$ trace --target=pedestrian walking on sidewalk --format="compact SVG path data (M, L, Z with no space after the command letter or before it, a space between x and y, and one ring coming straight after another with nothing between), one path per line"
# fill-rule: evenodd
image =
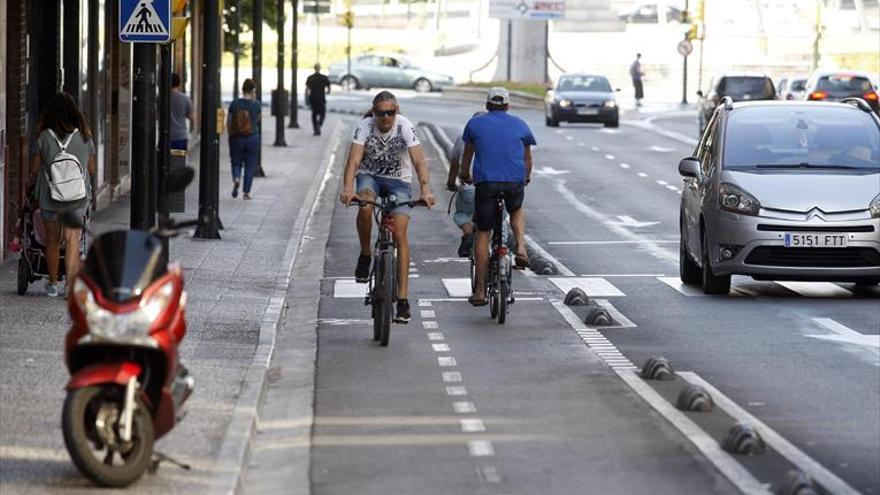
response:
M640 61L641 53L637 53L635 61L631 64L629 71L635 91L636 106L638 107L642 106L641 100L644 98L643 85L643 79L644 73Z
M192 101L187 95L180 91L181 83L181 79L179 75L174 73L171 80L171 114L169 132L170 149L187 151L188 147L188 142L189 128L187 122L187 118L191 123L194 119L194 110Z
M306 83L305 97L306 103L311 109L311 119L313 127L313 132L315 136L320 136L322 125L325 119L326 111L326 94L330 94L330 82L327 76L320 73L321 65L316 63L314 66L315 72L307 78Z
M30 166L31 183L36 185L35 194L44 222L47 236L46 255L49 275L45 290L51 298L59 294L58 287L61 240L65 242L66 279L68 292L80 266L80 244L82 229L63 226L58 220L61 213L71 212L80 217L85 217L91 198L90 175L96 172L95 149L90 130L83 115L72 96L67 93L57 93L50 100L38 125L39 133ZM64 201L63 196L80 198ZM58 179L63 175L64 183Z
M232 197L237 198L243 172L243 199L248 200L253 199L250 193L261 142L260 132L261 128L261 104L256 98L256 85L252 79L246 79L242 85L242 97L234 100L230 105L228 119L230 153L233 184Z

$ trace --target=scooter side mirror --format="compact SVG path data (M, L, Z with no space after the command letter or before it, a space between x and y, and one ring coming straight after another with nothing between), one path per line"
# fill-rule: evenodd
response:
M184 190L194 179L194 170L190 167L174 168L166 174L162 184L162 192L165 194L172 193Z

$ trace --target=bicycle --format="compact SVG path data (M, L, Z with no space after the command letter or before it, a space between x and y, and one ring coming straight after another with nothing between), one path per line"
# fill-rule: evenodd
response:
M372 307L373 331L373 340L379 342L381 346L388 346L390 338L390 328L392 320L393 305L396 300L396 291L395 276L396 272L395 253L395 248L393 240L394 222L392 211L399 206L407 206L411 208L418 206L428 206L424 200L420 200L397 203L395 195L380 195L380 202L355 198L354 201L360 206L374 206L374 219L379 227L377 239L374 246L375 255L368 282L368 289L364 304Z
M505 323L509 305L514 304L515 300L512 289L512 254L504 240L504 193L499 193L496 197L496 223L493 229L490 248L489 271L486 286L486 292L489 302L490 314L493 319L497 318L499 324ZM475 289L476 281L476 266L472 248L470 257L471 281L472 293Z

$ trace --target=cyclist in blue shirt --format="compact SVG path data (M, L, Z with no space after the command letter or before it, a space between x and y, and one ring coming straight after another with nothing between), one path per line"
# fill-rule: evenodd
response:
M524 195L524 186L529 183L532 169L531 147L537 144L531 130L523 120L508 113L510 97L507 89L503 87L493 87L488 91L486 107L489 113L474 117L467 124L462 136L465 146L462 161L462 175L464 182L476 184L474 222L477 230L474 246L476 269L475 291L469 300L473 306L482 306L487 304L485 287L489 255L488 249L492 229L497 222L496 213L496 194L504 192L505 207L510 216L512 229L516 240L517 250L515 261L517 268L527 268L529 263L525 240L525 212L522 206ZM473 175L470 169L473 160Z

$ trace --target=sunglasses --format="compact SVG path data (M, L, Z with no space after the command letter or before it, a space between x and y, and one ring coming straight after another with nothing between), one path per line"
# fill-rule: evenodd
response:
M375 110L373 112L374 116L379 117L392 117L392 116L396 115L396 110L387 110L383 111Z

